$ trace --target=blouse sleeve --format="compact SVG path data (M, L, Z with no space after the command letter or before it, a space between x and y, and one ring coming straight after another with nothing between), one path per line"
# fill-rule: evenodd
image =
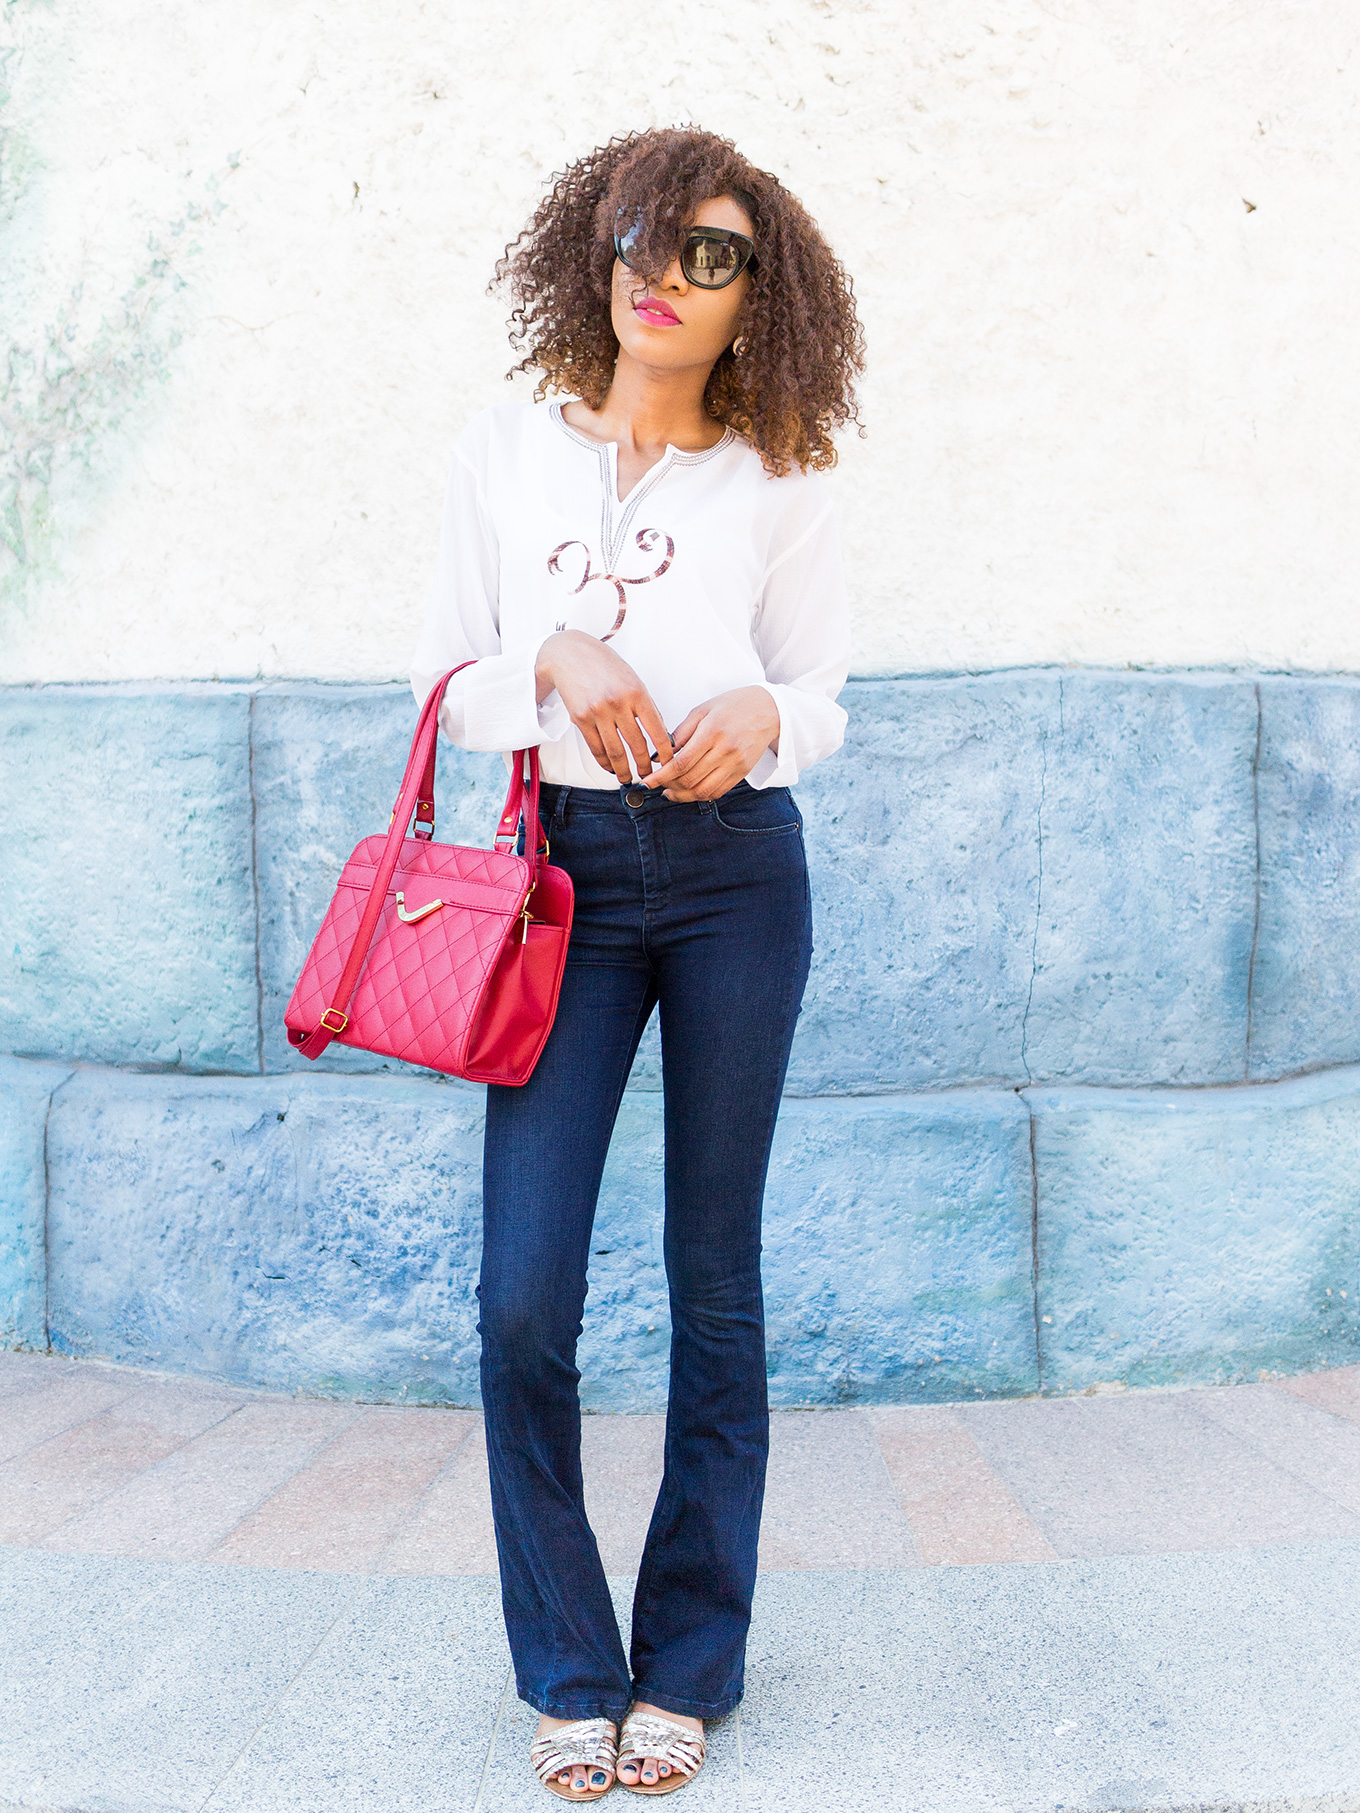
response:
M503 752L537 745L563 736L571 722L555 691L538 707L535 672L539 643L509 653L501 652L498 543L474 465L475 450L460 444L455 453L446 492L438 552L424 626L412 660L411 681L418 704L422 704L441 675L462 662L476 660L449 683L440 714L441 726L455 744L470 750Z
M848 676L850 653L849 618L838 533L832 509L825 503L810 527L796 529L783 545L776 545L766 572L754 628L754 644L780 717L778 750L767 752L747 779L757 788L792 785L802 771L838 750L843 740L848 714L835 701Z

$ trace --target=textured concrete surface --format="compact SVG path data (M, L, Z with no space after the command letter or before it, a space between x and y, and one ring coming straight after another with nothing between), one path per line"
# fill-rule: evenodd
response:
M782 1403L921 1400L1115 1380L1171 1383L1342 1361L1354 1351L1356 1268L1347 1168L1356 1072L1342 1066L1360 962L1346 906L1356 829L1354 685L1215 676L1026 673L851 685L849 746L803 787L818 944L772 1174L767 1264L775 1389ZM0 903L11 905L9 1047L81 1067L46 1110L57 1069L10 1064L2 1146L11 1169L0 1249L10 1340L57 1344L249 1382L412 1399L474 1400L470 1286L476 1261L479 1110L475 1091L334 1047L318 1073L285 1047L281 1011L335 876L356 839L385 820L413 710L401 687L11 688L0 700L19 806ZM667 1334L659 1256L659 1048L653 1028L634 1067L603 1201L586 1350L608 1355L593 1407L642 1410L658 1403ZM54 916L30 876L50 822L65 826L46 751L80 746L96 872L79 869ZM502 793L500 764L442 752L439 835L485 841ZM1246 1080L1321 1066L1311 1082Z
M507 395L506 302L483 294L496 257L564 162L631 126L698 119L783 176L830 235L854 278L870 349L863 442L849 432L832 478L845 527L861 672L919 673L1043 662L1360 670L1360 529L1351 503L1357 428L1348 397L1357 248L1332 228L1352 192L1356 16L1329 0L1236 12L1217 0L1006 0L864 0L756 8L693 0L648 10L577 0L563 54L563 11L549 0L439 7L415 0L311 10L260 0L144 0L134 9L73 0L5 9L6 127L17 135L0 230L0 311L15 347L5 407L19 428L4 472L0 583L26 607L0 613L0 660L14 678L255 675L397 678L416 636L451 441L474 411Z
M0 924L0 1022L8 1051L191 1070L254 1070L259 1060L247 695L243 689L0 689Z
M854 1093L985 1083L1206 1084L1245 1078L1250 1018L1255 1076L1305 1070L1353 1057L1351 1006L1360 993L1347 868L1357 837L1353 758L1357 688L1329 681L1256 684L1226 676L1004 673L972 678L852 683L847 748L800 784L817 915L815 959L788 1080L793 1094ZM386 823L415 712L404 688L282 685L258 689L10 689L0 693L14 857L1 894L13 930L4 988L8 1049L32 1055L198 1070L296 1070L280 1019L342 863L358 839ZM443 750L438 783L440 838L486 842L505 786L498 760ZM377 1071L382 1060L332 1047L323 1068ZM82 803L67 802L71 774L48 754L79 747ZM72 833L57 846L62 905L51 910L52 824ZM634 1082L658 1086L657 1044L650 1036Z
M70 1072L57 1066L24 1063L0 1057L0 1342L7 1346L46 1346L46 1121L52 1091Z
M1191 1383L1351 1361L1360 1346L1360 1261L1354 1200L1360 1164L1360 1071L1204 1091L973 1090L785 1102L767 1192L764 1266L775 1403L926 1402L1123 1382ZM475 1403L481 1096L473 1087L416 1076L193 1078L76 1069L46 1113L46 1317L54 1348L243 1383L387 1401ZM668 1325L661 1251L661 1099L638 1090L625 1096L602 1192L582 1349L592 1410L648 1410L664 1402ZM30 1184L26 1258L11 1261L35 1305L45 1258ZM35 1141L50 1067L33 1066L26 1139Z
M1258 776L1261 853L1260 929L1251 1006L1251 1075L1274 1076L1302 1069L1360 1061L1360 974L1354 958L1360 946L1360 684L1343 678L1331 681L1274 679L1261 681L1262 733Z
M1251 778L1257 727L1256 693L1249 683L1073 674L1062 677L1042 750L1042 867L1023 1055L1026 1080L1071 1079L1094 1083L1211 1083L1238 1080L1244 1073L1248 985L1255 910L1255 840Z
M178 1079L83 1072L57 1101L49 1125L49 1319L54 1346L291 1389L465 1398L474 1387L475 1270L480 1239L481 1092L412 1078Z
M267 1386L411 1401L477 1402L474 1288L480 1248L481 1093L468 1086L409 1077L192 1079L81 1071L60 1092L48 1122L48 1315L54 1348ZM788 1102L777 1136L767 1200L766 1273L773 1397L783 1403L958 1395L959 1389L1013 1393L1034 1388L1028 1115L1012 1093L980 1091L911 1098ZM661 1250L661 1099L639 1092L624 1101L597 1220L583 1354L592 1408L654 1408L664 1403L669 1328Z
M775 1415L746 1696L736 1715L710 1726L710 1762L688 1795L715 1813L812 1813L830 1804L872 1813L1349 1813L1360 1807L1360 1368L1248 1386L979 1405ZM515 1698L502 1634L478 1419L438 1408L381 1411L205 1389L127 1369L27 1355L0 1355L0 1428L24 1431L0 1472L0 1502L20 1469L46 1470L54 1501L84 1506L0 1550L0 1806L30 1813L392 1813L529 1813L544 1802L525 1764L535 1716ZM632 1580L660 1470L660 1417L586 1417L582 1447L587 1499L626 1634ZM149 1416L166 1452L143 1445L139 1469L88 1500L89 1458L112 1414Z
M763 1271L771 1334L768 1345L773 1402L832 1404L857 1401L952 1398L964 1392L1015 1394L1036 1388L1031 1272L1031 1203L1028 1114L1012 1092L981 1090L841 1102L788 1101L778 1123L766 1200Z
M1352 1069L1247 1090L1166 1092L1034 1090L1028 1097L1035 1119L1038 1309L1044 1387L1063 1389L1116 1379L1143 1384L1245 1376L1258 1367L1283 1371L1348 1362L1360 1342L1360 1072Z
M813 968L794 1045L789 1087L798 1091L850 1091L1023 1078L1023 1020L1031 975L1039 862L1039 806L1044 732L1057 703L1057 682L1045 676L1008 676L978 681L861 683L847 689L848 741L834 761L812 769L798 785L815 903Z

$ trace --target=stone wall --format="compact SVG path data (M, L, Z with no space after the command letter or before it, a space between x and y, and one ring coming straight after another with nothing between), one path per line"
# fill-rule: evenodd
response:
M847 749L799 785L814 881L817 947L770 1178L766 1249L773 1394L780 1404L915 1400L1211 1379L1354 1359L1360 1328L1360 684L1353 680L1050 670L850 685ZM481 1091L335 1047L314 1067L287 1050L280 1013L345 856L359 836L385 825L414 715L408 690L391 686L199 684L17 687L0 690L0 1012L9 1059L0 1061L0 1324L8 1341L278 1387L383 1399L474 1401ZM583 1367L593 1408L652 1408L662 1401L667 1323L659 1241L660 1055L649 1033L624 1104L597 1225ZM500 762L443 751L437 837L485 843L504 788Z

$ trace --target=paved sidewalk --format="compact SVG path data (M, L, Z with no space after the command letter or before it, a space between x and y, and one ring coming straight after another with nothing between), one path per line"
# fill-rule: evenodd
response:
M710 1763L679 1806L747 1813L898 1809L906 1813L1128 1813L1147 1808L1360 1810L1360 1368L1247 1386L1011 1402L775 1415L756 1619L741 1713L711 1728ZM514 1698L499 1619L479 1417L466 1411L367 1407L274 1397L54 1357L0 1356L0 1807L71 1813L485 1813L551 1806L524 1762L534 1717ZM588 1502L623 1616L660 1469L660 1418L599 1416L584 1424Z

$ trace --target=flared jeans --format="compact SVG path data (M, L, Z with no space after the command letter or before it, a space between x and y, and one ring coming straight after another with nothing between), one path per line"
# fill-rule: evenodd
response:
M754 790L744 782L716 802L674 803L649 790L543 788L542 814L552 861L570 872L576 893L574 926L557 1020L529 1084L488 1089L480 1313L482 1394L504 1610L520 1697L558 1718L620 1717L635 1697L676 1713L717 1718L741 1699L768 1445L760 1228L762 1201L776 1115L811 952L810 906L800 818L787 789ZM631 1658L626 1658L583 1497L576 1351L584 1310L593 1219L610 1137L642 1032L659 1006L664 1086L665 1259L672 1333L663 1479L650 1524L634 1597Z

